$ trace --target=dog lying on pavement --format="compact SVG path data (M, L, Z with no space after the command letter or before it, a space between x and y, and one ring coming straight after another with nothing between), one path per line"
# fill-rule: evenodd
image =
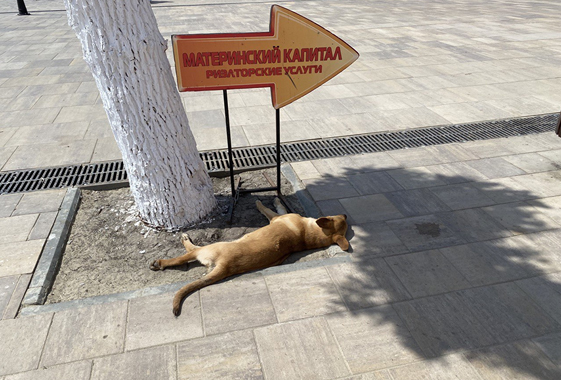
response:
M202 278L192 282L181 288L173 298L173 312L176 317L180 314L183 299L189 294L230 276L278 265L284 262L290 254L305 250L323 248L335 244L345 251L349 248L349 244L345 236L347 229L346 215L329 216L316 219L303 217L297 214L289 214L276 197L275 202L277 213L266 207L259 201L255 202L258 210L269 219L269 224L234 241L214 243L203 247L194 245L186 234L182 234L182 242L188 253L172 259L163 259L155 260L149 267L155 271L197 260L208 268L207 274Z

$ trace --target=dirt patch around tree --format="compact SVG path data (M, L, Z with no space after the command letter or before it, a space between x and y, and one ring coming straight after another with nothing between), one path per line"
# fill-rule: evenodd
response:
M199 278L206 272L206 268L197 262L159 272L150 271L149 266L155 259L177 257L185 252L180 240L182 232L186 232L196 245L205 245L216 242L234 240L267 224L267 220L255 207L256 200L261 200L265 206L273 209L274 192L245 194L241 195L235 208L232 224L228 224L227 213L230 201L230 178L213 178L214 190L219 204L218 208L204 221L185 230L173 233L155 230L144 225L140 220L129 188L101 191L82 190L81 202L72 227L59 271L47 300L47 304L123 292L179 282L190 282ZM270 186L263 174L275 180L275 169L260 170L241 174L243 188L258 188ZM296 212L305 215L289 181L282 177L282 190L290 206ZM326 250L293 254L284 264L321 259L329 256Z

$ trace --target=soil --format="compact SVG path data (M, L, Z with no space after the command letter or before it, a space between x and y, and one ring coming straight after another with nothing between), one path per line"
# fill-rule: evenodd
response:
M232 224L228 224L228 210L230 202L230 178L213 178L214 189L219 206L206 220L185 230L173 233L153 229L144 225L140 220L129 188L101 191L82 190L81 202L65 250L60 269L46 303L55 303L101 295L117 293L178 282L189 282L199 278L206 272L206 268L197 262L159 272L150 271L149 266L155 259L177 257L185 252L180 240L181 234L185 231L196 245L205 245L220 241L231 241L267 224L267 219L255 208L255 200L260 199L266 207L273 209L274 192L242 194L234 210ZM242 188L270 187L263 173L275 180L275 169L242 173ZM303 211L288 181L282 177L282 190L291 208L303 216ZM327 257L327 251L321 250L292 255L284 264Z

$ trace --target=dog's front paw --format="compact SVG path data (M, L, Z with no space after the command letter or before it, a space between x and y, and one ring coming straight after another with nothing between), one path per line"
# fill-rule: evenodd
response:
M156 271L163 270L160 265L160 264L159 260L155 260L154 262L150 264L150 269L154 271Z

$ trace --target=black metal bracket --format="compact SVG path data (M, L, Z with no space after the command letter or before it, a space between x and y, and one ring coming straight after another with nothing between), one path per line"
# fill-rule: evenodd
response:
M234 165L232 147L231 133L228 101L227 90L223 90L224 105L225 113L225 120L227 136L228 152L228 161L230 176L232 200L229 213L230 213L230 221L233 215L233 211L240 193L252 193L259 192L276 191L278 196L282 201L281 182L281 167L280 169L281 162L280 139L280 110L276 108L276 171L276 178L277 182L275 187L273 183L271 187L244 189L240 188L240 180L236 185L234 177Z

